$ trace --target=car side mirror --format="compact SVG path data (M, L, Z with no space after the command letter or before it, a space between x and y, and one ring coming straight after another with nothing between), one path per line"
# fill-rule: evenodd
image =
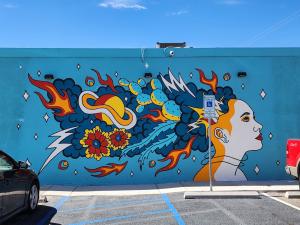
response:
M19 168L22 169L27 169L28 168L28 164L26 162L20 161L18 163Z

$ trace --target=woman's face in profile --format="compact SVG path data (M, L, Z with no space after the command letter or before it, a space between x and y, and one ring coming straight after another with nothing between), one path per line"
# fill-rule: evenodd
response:
M248 151L249 150L257 150L262 148L262 135L261 133L262 125L258 123L255 119L254 113L247 103L241 100L235 100L234 104L231 105L235 108L228 110L235 110L230 121L232 129L228 139L232 146L233 144L238 146L242 150Z

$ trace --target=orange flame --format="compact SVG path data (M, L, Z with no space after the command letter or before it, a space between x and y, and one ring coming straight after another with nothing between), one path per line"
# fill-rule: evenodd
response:
M46 91L51 95L52 99L50 102L47 102L45 98L38 92L35 92L39 97L43 105L48 109L58 109L59 113L57 112L53 113L57 116L64 116L69 114L74 113L74 111L72 107L71 108L70 100L65 90L63 90L63 95L61 95L53 84L49 82L43 81L39 81L34 79L28 74L29 81L35 86Z
M116 172L116 175L123 171L126 166L128 162L127 160L125 163L121 164L110 163L106 166L99 167L94 169L89 169L85 167L86 170L91 173L98 173L100 174L95 174L91 176L98 177L103 177L108 175L114 172Z
M207 79L205 76L204 72L200 69L196 68L196 69L199 73L200 77L200 83L201 81L204 85L205 84L209 85L215 94L216 94L216 88L218 84L218 78L215 72L213 70L212 73L212 79Z
M169 153L166 157L160 160L159 161L163 162L169 160L170 160L169 164L164 167L163 167L156 171L155 176L157 176L157 174L161 172L170 170L177 166L178 163L181 155L184 154L185 154L184 160L185 159L186 159L190 156L192 147L192 145L196 137L194 135L188 142L184 149L175 149L170 152Z
M106 73L107 79L108 80L103 80L101 75L100 72L95 69L90 69L96 73L100 84L103 85L109 86L112 90L113 92L118 93L118 91L116 90L114 85L113 82L112 78L107 74Z
M154 122L166 122L167 120L168 119L164 117L161 111L162 110L156 109L152 109L154 110L150 110L150 112L155 112L159 115L155 116L151 114L147 114L144 116L143 117L143 118L147 118Z

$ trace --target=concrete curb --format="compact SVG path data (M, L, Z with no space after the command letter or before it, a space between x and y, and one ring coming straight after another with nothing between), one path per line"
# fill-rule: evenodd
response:
M203 192L185 192L184 194L184 198L187 199L224 199L231 198L229 199L236 198L260 198L260 196L258 192L254 191L210 191L212 192L205 191Z
M300 198L300 191L288 191L285 193L285 197L290 199L293 198Z
M43 196L52 196L50 195L59 196L119 196L142 195L165 194L172 193L195 192L205 192L209 191L209 187L207 183L201 183L186 182L182 183L174 183L162 184L152 185L154 184L146 185L129 185L107 186L64 186L50 185L41 187L40 195ZM215 192L232 191L238 192L243 191L255 191L259 192L282 191L298 191L299 189L298 182L290 181L276 181L272 182L215 182L213 189Z

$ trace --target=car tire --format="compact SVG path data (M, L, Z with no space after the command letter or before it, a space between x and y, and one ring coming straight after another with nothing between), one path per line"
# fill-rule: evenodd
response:
M39 195L39 189L36 183L32 183L29 190L28 201L28 210L29 212L33 212L38 207Z

